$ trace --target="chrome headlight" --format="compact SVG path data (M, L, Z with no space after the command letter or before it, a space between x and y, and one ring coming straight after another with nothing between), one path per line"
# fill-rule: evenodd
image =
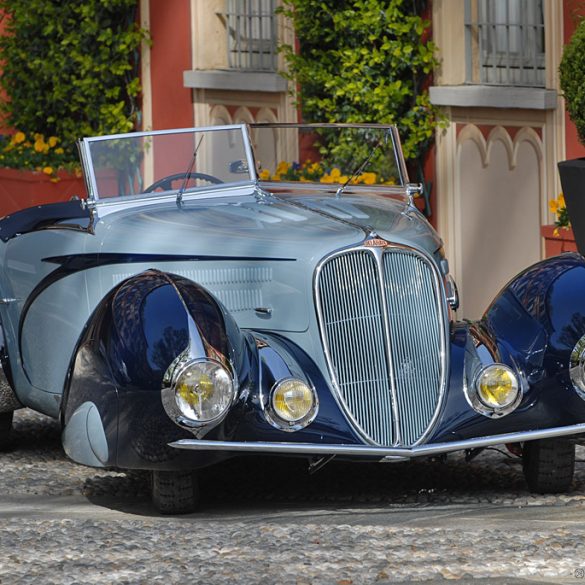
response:
M293 431L303 428L313 421L318 409L318 401L315 391L302 380L294 378L280 380L273 388L271 392L266 412L267 418L271 424L282 430Z
M511 413L519 405L522 395L519 379L511 368L501 363L495 363L486 366L479 370L475 376L472 385L468 390L467 394L473 408L480 413L490 417L500 417Z
M184 365L173 375L172 388L176 404L179 410L186 419L199 423L206 423L214 421L223 415L231 405L235 392L235 387L233 378L226 368L218 362L211 360L200 360L188 362Z

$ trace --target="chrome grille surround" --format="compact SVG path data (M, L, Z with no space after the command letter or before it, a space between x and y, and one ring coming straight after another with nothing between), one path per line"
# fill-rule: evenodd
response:
M432 259L425 253L405 245L389 244L383 247L356 246L338 251L322 260L316 269L314 283L315 301L320 332L328 368L338 402L347 417L365 441L371 444L391 446L410 446L422 443L430 431L438 415L447 384L448 358L447 349L449 322L441 275Z

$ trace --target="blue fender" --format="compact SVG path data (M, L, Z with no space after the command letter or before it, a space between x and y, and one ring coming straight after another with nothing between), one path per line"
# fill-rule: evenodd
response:
M569 377L569 365L570 355L575 345L585 333L585 260L578 254L565 254L538 263L522 272L505 287L485 313L481 325L496 342L500 351L516 364L526 378L528 390L519 411L525 413L535 428L573 424L585 422L585 403L575 391Z
M90 318L81 337L70 368L69 383L62 403L63 439L65 451L76 461L89 465L100 465L127 468L164 469L173 466L192 467L206 463L206 455L186 454L167 446L169 442L192 437L189 431L175 424L164 411L160 396L164 374L175 358L189 346L191 355L196 358L224 356L231 364L239 379L239 388L244 389L249 385L250 367L249 346L234 320L218 301L202 287L182 277L153 270L149 270L122 282L106 295ZM221 458L221 454L209 455L210 462Z

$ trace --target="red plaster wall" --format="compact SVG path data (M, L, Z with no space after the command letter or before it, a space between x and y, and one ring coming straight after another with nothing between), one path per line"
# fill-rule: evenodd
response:
M191 52L190 3L185 0L150 0L150 21L152 41L151 62L153 130L187 127L193 127L193 111L191 90L183 86L183 71L192 69Z
M579 21L585 14L585 4L580 0L563 0L563 16L564 38L564 45L568 42ZM580 144L575 126L570 120L568 114L566 114L566 155L567 159L571 159L581 157L585 157L585 147Z

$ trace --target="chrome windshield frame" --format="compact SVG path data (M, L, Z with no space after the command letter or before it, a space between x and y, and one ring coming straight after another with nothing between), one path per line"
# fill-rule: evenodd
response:
M389 130L390 133L397 171L399 176L400 186L405 187L409 182L409 178L405 160L403 154L397 126L392 124L356 123L285 123L271 122L269 123L253 123L248 125L252 129L273 128L278 129L280 128L285 129L290 128L295 129L310 128L314 129L325 128L373 129L384 130ZM306 184L313 184L309 182Z
M249 174L246 180L232 183L236 187L244 185L253 185L258 181L250 138L248 124L234 124L232 125L224 125L154 131L146 131L108 135L84 138L78 141L78 146L86 188L88 194L87 205L91 207L97 207L104 204L109 204L113 201L127 199L127 196L100 198L91 154L91 145L98 142L134 138L152 137L179 134L228 131L240 130ZM154 195L146 193L139 193L132 196L134 201L150 200ZM157 198L162 198L176 199L176 190L158 194ZM192 191L196 194L205 187ZM226 184L221 184L224 189Z

